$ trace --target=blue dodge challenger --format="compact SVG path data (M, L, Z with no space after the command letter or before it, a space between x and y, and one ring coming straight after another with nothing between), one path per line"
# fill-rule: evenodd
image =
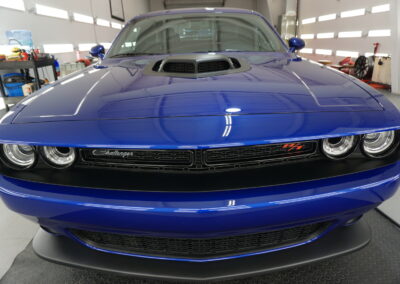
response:
M12 108L0 121L0 195L9 208L39 223L41 227L33 242L34 249L40 257L54 262L135 276L190 281L215 280L254 275L305 264L354 251L368 244L371 231L361 216L393 195L399 185L400 166L398 153L400 121L399 111L381 94L356 79L324 66L298 57L295 52L305 46L302 40L293 37L287 46L263 16L252 11L223 8L202 8L154 12L134 18L121 31L106 54L102 46L93 47L91 54L100 58L98 63L80 72L74 73L28 97Z

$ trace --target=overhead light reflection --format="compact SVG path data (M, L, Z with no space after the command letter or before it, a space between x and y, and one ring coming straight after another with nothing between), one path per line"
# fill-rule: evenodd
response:
M76 80L81 78L84 77L84 74L82 73L78 75L66 80L62 82L61 81L61 85L64 85Z
M239 108L233 107L231 108L227 108L225 111L228 113L237 113L243 111Z
M230 135L232 128L232 117L229 113L229 115L225 115L225 121L226 125L224 131L222 135L222 137L228 137Z

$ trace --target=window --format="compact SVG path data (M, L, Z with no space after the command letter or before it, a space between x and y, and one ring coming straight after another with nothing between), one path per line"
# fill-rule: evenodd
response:
M340 14L342 19L343 18L353 17L365 15L366 10L364 7L363 9L359 9L347 11L345 11Z
M301 34L301 38L304 39L314 39L315 35L314 37L314 34Z
M334 38L334 32L331 32L327 33L321 33L317 34L317 38L319 39L323 39Z
M73 13L73 17L75 21L84 23L93 24L94 22L94 21L93 17L77 13Z
M359 56L359 52L347 51L342 51L338 50L337 52L336 50L336 56L344 57L348 57L357 58Z
M23 0L0 0L0 7L3 7L17 10L24 11L25 11L25 7L24 2Z
M117 29L122 29L122 25L118 23L112 22L111 23L111 27Z
M324 49L316 49L316 54L323 55L332 55L332 50Z
M81 43L83 44L79 44L78 47L79 51L90 51L92 47L96 46L96 44L94 43Z
M386 37L391 36L391 31L390 29L387 29L383 30L372 30L368 32L368 37Z
M46 6L38 4L36 4L36 12L38 15L42 15L52 17L64 19L68 19L69 17L68 12L65 10L60 9Z
M303 25L308 24L314 23L316 22L316 18L315 17L311 18L303 19L302 22Z
M386 12L390 11L390 4L383 4L385 5L381 5L372 7L371 13L379 13Z
M337 14L327 14L329 15L325 15L318 17L318 21L320 22L332 20L335 20L337 16Z
M97 20L96 18L96 24L100 26L110 27L110 22L106 20L98 18Z
M362 37L362 31L347 31L345 32L339 32L338 35L339 38L358 38Z
M264 20L260 17L255 15L247 14L226 13L222 14L195 14L175 15L166 15L147 18L132 23L124 29L111 49L108 56L116 56L126 54L159 54L182 53L200 52L237 51L266 52L281 51L285 51L284 46L279 38L269 26L265 24Z
M300 50L300 53L308 54L312 54L313 53L313 49L311 48L304 48Z

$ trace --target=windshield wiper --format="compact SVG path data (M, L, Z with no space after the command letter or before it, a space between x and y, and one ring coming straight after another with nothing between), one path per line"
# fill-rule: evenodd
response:
M127 57L141 56L148 55L160 55L157 53L136 53L130 52L132 53L122 53L110 56L110 58Z

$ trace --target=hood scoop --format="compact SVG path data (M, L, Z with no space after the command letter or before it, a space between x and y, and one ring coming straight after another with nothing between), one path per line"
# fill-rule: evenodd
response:
M150 63L144 71L149 75L168 76L173 77L196 78L230 74L235 73L249 71L251 68L249 64L243 60L237 58L227 57L226 55L218 54L193 54L191 55L184 55L170 56L162 60L156 62Z

